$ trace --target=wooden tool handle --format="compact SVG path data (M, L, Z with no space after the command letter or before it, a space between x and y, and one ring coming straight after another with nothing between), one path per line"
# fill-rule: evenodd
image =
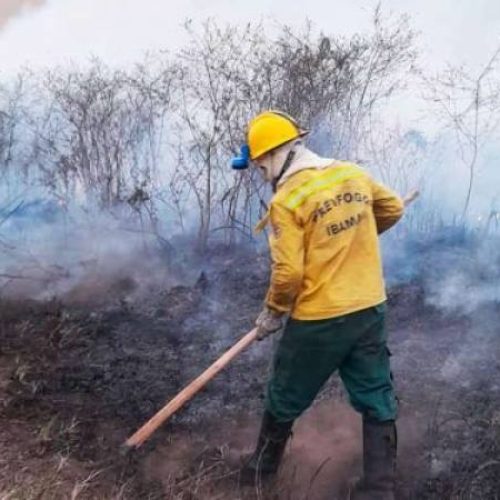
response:
M125 445L129 447L139 447L168 419L197 393L238 355L257 339L257 327L249 332L235 344L198 377L194 380L179 393L138 430L126 441Z
M418 189L415 189L406 194L403 200L405 206L408 206L420 196L420 193Z

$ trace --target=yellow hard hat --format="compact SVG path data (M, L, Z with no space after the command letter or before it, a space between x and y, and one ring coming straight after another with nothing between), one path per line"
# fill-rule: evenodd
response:
M247 141L250 151L250 158L253 160L299 137L306 135L307 131L300 128L296 121L287 114L280 111L270 110L257 115L249 124Z

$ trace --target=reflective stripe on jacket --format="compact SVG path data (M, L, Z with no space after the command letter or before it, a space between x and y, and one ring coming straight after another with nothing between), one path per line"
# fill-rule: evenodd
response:
M335 162L331 167L320 169L305 169L292 176L281 186L271 201L269 214L272 228L269 240L272 259L271 284L265 301L270 308L283 312L290 312L294 319L311 320L331 318L364 309L386 301L378 235L396 223L404 212L403 202L395 193L373 180L365 170L354 164L346 162Z

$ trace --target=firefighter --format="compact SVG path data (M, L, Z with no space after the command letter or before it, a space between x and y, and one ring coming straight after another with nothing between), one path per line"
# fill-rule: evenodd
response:
M353 163L320 157L304 145L303 139L307 133L295 120L283 112L271 110L259 114L248 124L247 141L240 156L233 159L233 168L242 169L251 161L273 188L274 193L269 208L270 237L269 242L272 261L270 284L263 309L256 321L260 340L279 331L288 317L274 357L272 374L267 386L264 412L256 448L243 470L247 477L270 476L277 472L294 422L312 403L327 380L338 371L354 409L363 416L363 478L356 486L352 498L359 500L390 500L394 498L395 469L397 440L396 431L397 404L391 374L385 322L386 298L378 235L392 227L403 216L404 204L400 197L376 181L363 169Z

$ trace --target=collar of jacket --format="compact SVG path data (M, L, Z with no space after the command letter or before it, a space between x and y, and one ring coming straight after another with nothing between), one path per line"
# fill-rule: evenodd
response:
M324 158L318 155L304 146L297 147L295 157L288 168L281 177L277 184L278 187L282 186L286 181L288 179L295 174L303 170L310 169L323 169L332 165L337 160L330 158Z
M310 169L323 169L333 165L336 161L335 159L325 158L321 157L315 153L303 146L299 146L296 150L295 156L292 162L288 168L283 174L277 184L277 188L283 185L286 181L288 179L295 174L303 170ZM265 215L258 222L254 229L254 234L260 234L266 227L269 222L270 215L268 210Z

